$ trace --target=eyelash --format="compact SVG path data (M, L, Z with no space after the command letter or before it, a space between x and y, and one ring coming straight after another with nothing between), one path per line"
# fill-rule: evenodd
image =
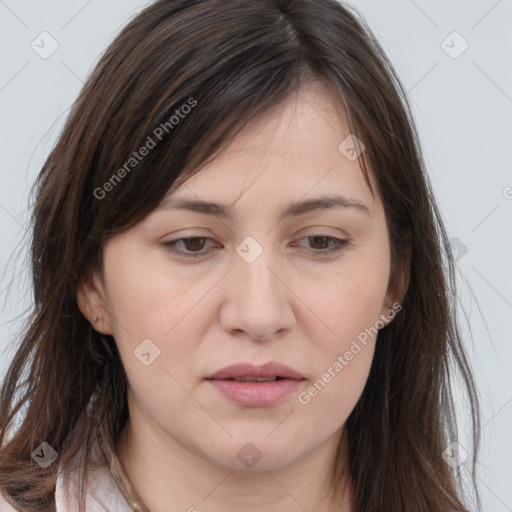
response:
M338 238L330 236L318 234L315 234L304 237L299 240L315 238L323 238L329 241L334 241L334 247L322 250L313 250L313 252L320 255L336 253L342 250L349 244L348 240ZM163 245L167 247L170 252L186 257L196 258L206 254L205 252L189 252L178 250L175 247L179 242L188 241L195 239L200 239L211 240L211 237L203 237L199 236L197 237L191 236L193 237L186 237L163 243Z

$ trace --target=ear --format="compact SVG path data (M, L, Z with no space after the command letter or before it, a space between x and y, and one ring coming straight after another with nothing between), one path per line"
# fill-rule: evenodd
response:
M92 272L87 276L83 276L79 281L77 288L76 297L78 306L83 315L87 318L95 330L104 334L113 334L111 322L111 317L109 313L104 283L97 272Z
M388 288L384 302L384 309L382 310L380 319L387 325L393 320L397 311L401 310L396 307L402 303L408 289L410 281L410 269L412 250L412 245L409 238L402 246L398 255L392 263Z

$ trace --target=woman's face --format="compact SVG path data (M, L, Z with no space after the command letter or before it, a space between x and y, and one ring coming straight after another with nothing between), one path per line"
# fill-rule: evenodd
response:
M374 351L376 330L391 320L396 311L390 309L396 297L392 292L388 233L381 199L367 188L357 157L342 142L351 134L335 112L336 97L320 83L310 84L243 130L223 152L177 189L141 223L106 242L104 249L104 278L96 277L78 291L79 306L87 317L101 316L94 328L115 338L128 377L130 415L166 448L175 445L225 468L279 469L314 453L334 453L346 420L359 399L368 376ZM227 378L237 376L295 377L271 382L238 382ZM218 371L235 364L251 364L257 368L241 368L238 374L223 373L210 380ZM183 201L220 205L179 208ZM276 362L296 372L269 365L267 375L258 367ZM328 203L335 196L344 201Z

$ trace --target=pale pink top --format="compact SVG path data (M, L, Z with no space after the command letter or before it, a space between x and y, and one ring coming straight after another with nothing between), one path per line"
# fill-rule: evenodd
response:
M97 470L87 472L87 485L85 507L86 505L86 512L132 512L132 508L127 501L119 488L110 471L106 463L104 466ZM78 469L76 469L69 474L69 477L65 477L60 469L59 470L56 485L56 508L57 512L78 512ZM0 492L0 512L18 512L11 506L5 501L5 497Z

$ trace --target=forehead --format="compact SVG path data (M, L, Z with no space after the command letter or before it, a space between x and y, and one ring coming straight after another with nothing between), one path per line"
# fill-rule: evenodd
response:
M201 167L199 171L189 178L164 199L161 206L167 206L170 200L199 200L232 205L240 199L240 208L246 202L255 205L262 203L277 205L315 196L340 195L368 205L373 212L377 198L373 195L366 184L358 157L354 158L346 152L347 144L353 141L337 97L333 90L321 82L311 82L288 96L284 101L250 121L226 147ZM375 190L370 168L370 179Z

